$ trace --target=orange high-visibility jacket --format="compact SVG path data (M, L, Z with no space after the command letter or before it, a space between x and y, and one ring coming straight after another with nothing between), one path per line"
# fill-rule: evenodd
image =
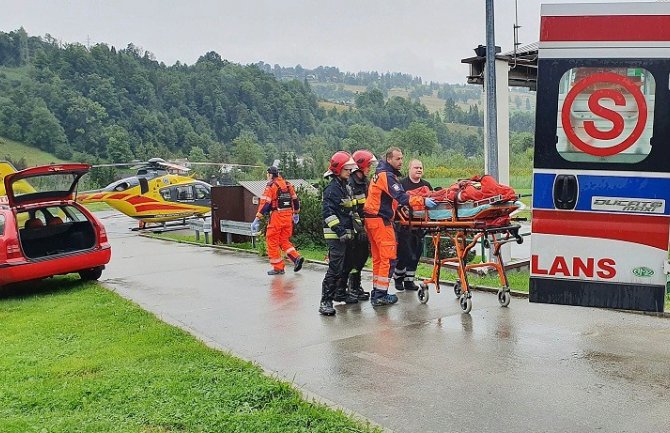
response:
M256 217L260 218L275 210L292 210L292 213L299 213L300 207L300 202L298 197L292 184L284 179L280 176L272 179L268 182L264 191L260 199Z
M404 206L410 206L416 209L422 209L424 204L424 197L414 196L409 196L404 190L398 179L399 172L383 160L379 164L369 186L367 198L364 207L364 212L365 216L380 217L388 221L392 220L398 204Z

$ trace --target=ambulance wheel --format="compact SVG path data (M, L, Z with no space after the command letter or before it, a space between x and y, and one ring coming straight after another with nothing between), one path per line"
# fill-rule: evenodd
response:
M508 290L509 289L502 289L497 292L498 301L502 307L506 307L510 304L511 296Z
M470 313L470 312L472 308L472 302L470 297L468 297L464 294L463 294L460 299L460 305L464 313L466 314Z
M429 298L429 291L428 287L425 283L421 283L419 288L417 292L417 296L419 301L421 304L425 304L428 302Z
M460 298L461 294L462 294L461 285L460 281L456 281L453 288L455 296L458 298Z

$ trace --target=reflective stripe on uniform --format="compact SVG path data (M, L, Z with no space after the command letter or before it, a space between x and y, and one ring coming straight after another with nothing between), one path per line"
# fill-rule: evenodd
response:
M342 198L340 202L341 206L345 208L348 208L353 207L354 203L355 204L351 199L347 198Z
M365 194L354 195L354 204L363 204L366 202L366 198Z
M324 238L327 239L339 239L339 237L336 232L329 228L323 228ZM353 238L353 232L351 229L347 229L346 228L345 233L346 234L352 238Z
M335 215L332 215L328 217L323 221L330 227L331 228L340 223L340 222L339 218Z

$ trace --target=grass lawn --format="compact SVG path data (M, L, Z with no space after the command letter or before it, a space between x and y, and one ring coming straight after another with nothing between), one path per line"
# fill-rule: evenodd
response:
M83 283L73 277L62 277L0 291L0 321L2 328L0 349L0 431L7 433L43 432L112 432L116 433L213 432L369 432L377 431L352 419L341 412L302 400L298 392L288 384L265 376L260 369L252 364L209 348L185 332L164 323L135 305L93 283Z

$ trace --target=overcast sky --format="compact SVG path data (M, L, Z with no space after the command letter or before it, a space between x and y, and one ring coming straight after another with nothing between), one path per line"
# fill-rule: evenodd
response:
M215 51L229 61L245 64L263 61L272 65L314 67L321 66L337 66L343 71L403 72L438 82L463 83L468 72L467 66L460 63L461 59L474 55L473 48L485 42L485 0L138 0L0 0L0 31L8 32L23 26L30 36L49 34L65 43L106 43L122 49L131 43L153 53L158 61L171 65L178 61L192 65L204 52ZM538 41L540 3L575 3L579 0L518 0L519 43L526 44ZM494 0L496 43L505 51L513 50L513 26L515 19L515 0Z

